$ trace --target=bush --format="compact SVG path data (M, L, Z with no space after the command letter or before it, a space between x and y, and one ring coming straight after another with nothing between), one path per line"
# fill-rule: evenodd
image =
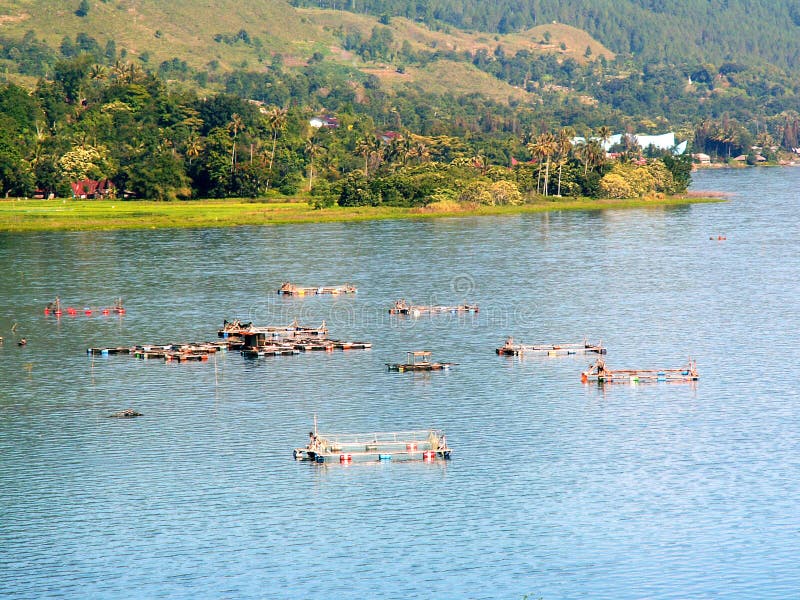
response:
M608 198L616 198L621 199L633 197L633 191L624 177L620 173L612 172L604 176L601 180L599 186L604 196Z
M341 189L338 200L339 206L377 206L380 199L371 189L368 181L361 172L353 172L346 177L341 183Z
M506 180L493 182L489 188L494 200L494 204L499 205L519 205L523 203L522 195L517 186L513 182Z

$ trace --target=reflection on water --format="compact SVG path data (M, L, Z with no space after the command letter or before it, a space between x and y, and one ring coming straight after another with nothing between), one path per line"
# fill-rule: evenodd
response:
M794 199L798 172L787 169L700 173L697 188L736 191L730 203L664 209L193 231L141 231L0 235L0 467L0 586L4 597L76 597L465 598L600 598L791 597L798 590L798 391L790 373L798 361L798 223ZM175 365L123 356L86 357L86 347L212 340L224 317L267 323L327 323L334 338L373 341L374 349L246 360L234 353L220 354L207 363ZM291 448L304 442L316 412L322 429L347 431L443 428L454 451L452 462L317 466L292 462ZM593 357L498 357L494 352L508 334L527 344L603 339L609 368L679 367L690 355L699 361L698 385L582 386L579 375ZM436 359L460 363L449 373L391 374L384 367L414 349L431 350ZM427 304L479 303L478 315L390 316L387 309L400 297ZM129 312L123 316L44 317L41 309L56 296L75 307L107 305L121 295ZM274 293L283 280L312 285L351 282L360 288L356 296L285 298ZM138 419L110 419L106 416L129 406L145 414Z

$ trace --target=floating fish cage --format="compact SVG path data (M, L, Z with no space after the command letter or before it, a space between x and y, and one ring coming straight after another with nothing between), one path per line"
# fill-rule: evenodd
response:
M357 293L357 289L354 285L346 284L327 286L301 286L287 282L281 285L277 292L280 295L300 296L321 295L329 295L352 294Z
M449 313L453 314L464 313L477 313L479 309L478 305L464 304L454 306L434 305L413 305L402 299L395 302L393 308L389 309L389 313L395 315L402 315L419 316L425 314L444 314Z
M360 433L356 434L331 434L311 432L308 445L303 448L294 448L293 455L295 460L319 463L334 463L345 464L369 462L398 461L423 461L450 460L452 450L447 444L446 436L443 431L434 429L412 431Z
M431 352L427 351L413 351L407 353L407 361L404 363L386 363L387 370L397 372L420 371L431 371L448 370L458 363L442 362L431 362Z
M606 368L604 361L600 359L581 374L582 383L595 382L602 384L609 383L623 383L632 384L661 382L682 383L698 381L699 377L695 361L689 360L686 366L680 368L666 369L624 369L614 370Z
M225 320L222 327L218 332L219 337L226 338L235 336L242 338L244 345L256 345L260 343L264 343L268 340L277 340L316 337L323 338L327 337L328 331L325 321L318 327L300 325L297 320L287 325L271 326L254 326L251 322L245 323L235 320L229 322Z
M515 344L513 337L509 337L503 346L496 349L497 355L514 356L535 355L558 356L585 354L595 353L598 354L606 354L607 350L600 341L596 344L592 344L586 341L582 343L544 344L537 345Z

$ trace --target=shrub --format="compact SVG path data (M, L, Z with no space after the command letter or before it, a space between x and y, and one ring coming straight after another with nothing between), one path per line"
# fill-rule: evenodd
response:
M612 172L604 176L600 182L600 188L604 196L608 198L629 198L633 196L633 191L624 177L620 173Z

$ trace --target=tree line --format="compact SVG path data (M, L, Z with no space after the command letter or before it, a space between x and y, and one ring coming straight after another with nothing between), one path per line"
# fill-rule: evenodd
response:
M667 156L641 163L641 149L633 150L621 163L609 164L596 139L577 146L571 143L576 131L563 128L555 132L543 122L519 132L497 131L490 133L462 131L444 120L439 131L414 131L400 121L382 124L345 102L334 119L325 114L318 128L310 120L320 113L311 106L296 104L275 104L224 93L206 98L189 89L173 90L157 75L133 63L119 62L110 67L94 64L90 54L57 63L53 79L41 79L33 92L12 84L0 85L0 184L4 195L29 196L34 194L70 196L70 184L85 179L111 179L119 195L162 200L214 197L269 197L309 194L317 206L357 204L423 206L436 202L515 203L529 198L563 195L604 196L681 192L688 184L688 164ZM609 186L607 180L614 172L629 184Z

